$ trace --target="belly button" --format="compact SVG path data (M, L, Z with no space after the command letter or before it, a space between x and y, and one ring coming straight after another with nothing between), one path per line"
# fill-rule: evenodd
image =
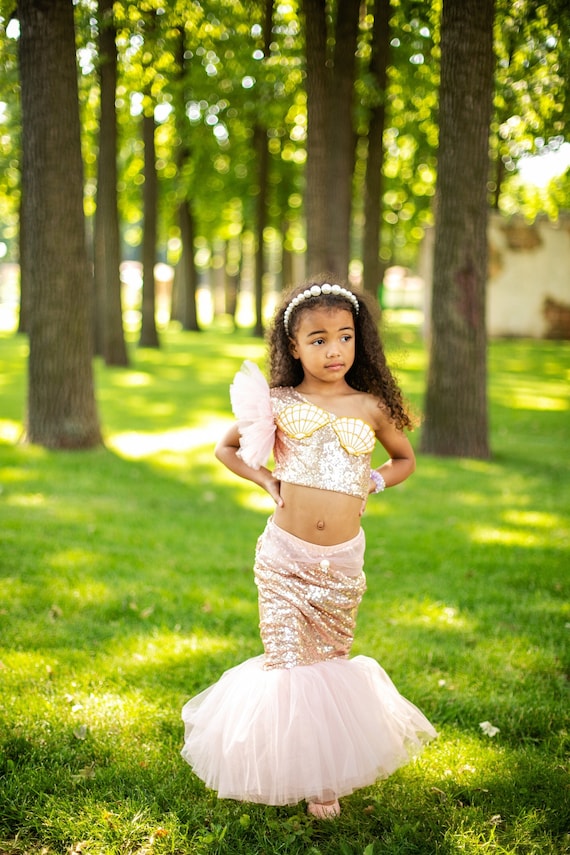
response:
M318 520L316 526L318 530L323 530L325 527L325 522L321 520Z

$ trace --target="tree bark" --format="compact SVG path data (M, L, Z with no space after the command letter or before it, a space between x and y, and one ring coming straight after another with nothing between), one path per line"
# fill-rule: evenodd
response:
M184 199L180 202L178 212L181 242L182 246L180 259L177 266L179 295L178 300L179 319L184 330L200 331L197 309L197 296L198 276L194 256L194 242L195 230L194 219L189 199Z
M157 229L158 181L156 169L155 140L155 127L154 114L143 115L144 166L145 176L143 198L144 209L143 260L142 314L141 330L139 343L141 347L159 347L159 342L155 317L156 306L154 269L156 261Z
M440 134L431 319L431 343L422 450L434 454L464 456L485 459L489 454L486 382L486 336L487 224L488 210L487 187L489 165L488 146L494 71L493 38L494 0L444 0L441 32Z
M352 182L354 167L354 152L353 107L356 49L360 4L359 0L339 0L335 9L335 22L331 31L327 24L326 0L303 0L306 37L307 106L308 126L305 205L307 224L307 264L309 275L328 270L343 278L347 278L350 259L350 232L352 208Z
M264 263L264 233L267 222L268 159L267 134L262 125L256 124L254 131L254 145L256 156L258 175L258 193L256 201L256 234L255 257L254 286L254 298L255 312L254 335L262 336L264 331L263 318L263 285Z
M186 103L187 99L185 90L186 68L186 55L185 32L184 27L178 27L177 58L178 78L175 93L175 104L176 122L180 139L177 158L178 178L178 222L180 231L181 251L175 274L175 292L173 301L176 319L181 322L183 330L200 331L198 319L197 302L198 273L196 267L194 253L194 244L195 228L191 197L186 178L187 165L191 162L190 146L187 140L188 132L188 122L186 114Z
M73 8L72 0L18 0L18 13L20 24L20 64L23 140L23 186L22 211L25 239L23 246L26 285L29 289L29 333L30 339L27 437L30 442L54 449L84 449L100 444L101 438L93 385L91 307L83 206L83 182Z
M113 20L113 0L99 0L99 45L100 117L97 191L97 203L94 240L94 271L96 302L95 308L96 350L103 355L107 365L127 366L128 362L123 325L120 272L120 246L117 192L117 126L115 104L117 77L116 33Z
M261 337L264 333L263 312L263 280L265 269L264 234L267 223L269 157L266 126L258 118L254 130L253 139L257 165L258 187L256 210L256 242L254 284L255 319L254 328L254 334ZM273 6L273 0L265 0L263 29L264 47L264 55L266 59L270 52Z
M363 289L377 298L382 283L383 273L379 255L380 245L383 180L382 169L384 153L383 148L383 137L385 122L385 97L387 82L387 70L390 52L390 15L391 9L389 0L374 0L374 21L372 37L370 66L369 70L374 80L379 99L377 104L372 107L368 130L368 142L364 194L363 278Z

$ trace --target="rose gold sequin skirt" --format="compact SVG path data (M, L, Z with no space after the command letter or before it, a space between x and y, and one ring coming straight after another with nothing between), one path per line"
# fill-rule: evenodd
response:
M366 656L348 657L352 642L356 612L366 586L363 571L364 533L339 546L321 547L301 540L280 529L270 520L257 545L255 572L260 608L260 627L265 653L226 671L220 680L189 701L182 710L186 740L181 754L207 786L217 792L219 797L276 805L295 804L302 799L324 801L347 794L387 776L411 759L437 733L423 714L400 694L378 662Z

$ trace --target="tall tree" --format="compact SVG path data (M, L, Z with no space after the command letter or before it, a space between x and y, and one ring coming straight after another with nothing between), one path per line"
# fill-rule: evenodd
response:
M159 347L159 342L156 324L156 293L154 267L156 263L158 196L158 180L156 168L155 137L155 123L154 114L151 108L150 113L144 113L142 119L144 147L144 184L143 188L144 208L144 226L142 256L143 272L142 297L142 314L139 344L143 347Z
M376 99L370 110L364 196L364 206L363 265L363 283L364 289L375 296L382 281L382 273L379 254L382 189L383 139L386 109L387 70L390 50L389 40L390 30L390 0L374 0L374 15L369 72L373 79L376 90Z
M123 328L120 271L120 245L117 194L117 123L115 107L117 76L116 33L113 18L113 0L99 0L99 64L100 98L99 144L97 187L97 205L94 234L95 326L97 352L103 355L107 365L128 365L128 360Z
M267 129L258 115L253 132L253 143L256 156L258 189L256 211L256 248L254 282L255 308L255 320L254 333L259 336L263 335L263 287L264 265L264 234L267 223L269 161ZM263 36L263 55L266 59L270 54L273 0L265 0L264 9Z
M354 157L354 134L352 116L355 69L355 56L357 40L360 0L338 0L331 16L324 0L303 0L306 36L307 110L307 124L308 128L305 206L307 225L307 267L310 274L322 270L330 270L342 277L347 277L350 258L350 239L352 184Z
M183 329L195 331L199 331L197 304L198 273L196 268L194 248L195 226L192 204L190 183L188 177L192 172L191 147L188 138L188 121L186 113L186 105L190 100L186 92L187 65L186 54L186 32L183 24L176 27L177 37L177 75L173 95L175 118L179 140L177 159L177 184L178 224L180 232L181 250L175 273L173 296L173 316L182 323Z
M431 320L431 345L422 447L424 451L437 454L487 458L489 454L487 407L485 299L487 275L487 187L489 168L489 138L494 72L493 34L494 0L444 0L441 27L440 133Z
M17 8L20 25L20 58L24 191L21 211L26 238L23 247L29 298L29 336L30 340L27 433L29 441L51 448L88 448L101 443L101 437L95 401L92 367L91 307L83 209L83 171L81 153L74 23L72 0L19 0Z

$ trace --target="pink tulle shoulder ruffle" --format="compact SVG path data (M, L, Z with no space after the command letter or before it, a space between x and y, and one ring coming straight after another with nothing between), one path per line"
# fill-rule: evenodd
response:
M230 398L233 412L236 417L240 434L240 449L237 454L246 464L256 469L267 463L273 448L276 429L271 405L270 390L267 381L257 365L246 359L230 387Z

